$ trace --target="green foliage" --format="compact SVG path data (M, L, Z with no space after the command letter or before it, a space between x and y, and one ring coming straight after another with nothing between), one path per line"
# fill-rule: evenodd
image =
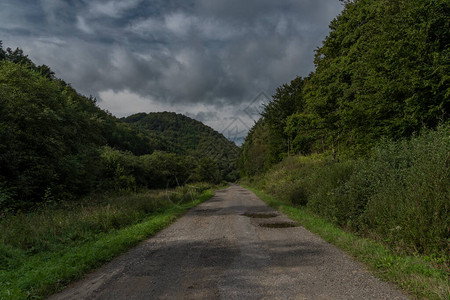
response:
M408 140L386 141L374 148L368 158L340 161L327 160L323 158L305 157L292 157L288 158L263 175L254 178L253 185L287 203L298 205L306 205L308 209L347 229L379 239L394 248L411 253L420 253L436 257L441 257L448 262L448 254L450 203L450 126L443 126L435 130L430 130Z
M403 140L395 143L386 141L374 149L369 159L350 162L354 171L348 176L338 176L343 183L337 185L323 188L322 192L311 196L309 207L316 212L327 217L340 225L360 231L369 231L383 238L384 242L408 251L428 254L441 255L447 245L449 236L448 229L450 209L450 164L450 131L447 126L436 131L431 131L409 141ZM342 169L344 163L336 163L335 168ZM335 173L332 168L326 170L331 174Z
M450 128L446 127L434 132L430 132L409 141L403 141L396 143L385 143L376 148L366 168L366 174L370 170L379 169L384 176L377 181L372 183L375 192L369 197L363 217L363 221L369 229L382 235L387 243L407 247L414 251L429 254L438 253L447 249L449 240L450 208Z
M37 201L50 191L55 194L61 194L64 190L73 195L79 195L90 188L92 180L91 174L95 174L96 160L96 145L103 140L99 133L99 125L95 119L87 118L81 104L89 100L80 98L70 87L63 87L56 81L50 80L23 66L3 60L0 64L0 141L0 181L16 193L15 199L21 202ZM7 203L13 206L19 203Z
M196 182L212 182L217 184L221 182L222 178L220 172L218 164L213 160L210 158L206 157L199 160L195 169L193 181Z
M433 128L441 121L448 119L450 101L449 94L449 57L448 41L450 22L448 1L430 0L406 1L402 0L392 1L383 0L373 1L360 0L346 5L345 11L330 24L331 31L322 47L318 49L315 57L316 71L304 91L308 109L322 126L322 132L326 137L328 145L335 146L339 143L346 147L352 147L351 151L365 151L375 144L381 137L399 138L408 136L426 126Z
M284 154L289 154L291 150L291 135L287 134L285 129L287 124L287 118L294 112L303 112L305 105L302 93L302 89L304 84L304 79L300 77L297 77L288 84L283 85L277 89L272 101L265 106L262 115L269 130L269 134L268 147L270 160L274 163L278 162L283 158Z
M272 101L266 104L262 113L262 118L256 122L249 132L242 147L238 165L240 172L243 176L248 176L258 174L268 169L273 165L277 163L290 154L293 148L292 142L295 130L285 129L290 126L289 117L295 111L301 112L304 108L305 104L302 93L302 89L306 80L298 76L288 84L283 85L277 89Z
M260 174L264 171L268 169L270 165L270 160L269 147L268 143L269 137L268 127L266 123L265 125L264 119L260 119L250 130L243 145L242 146L238 164L241 175L246 176L250 176Z

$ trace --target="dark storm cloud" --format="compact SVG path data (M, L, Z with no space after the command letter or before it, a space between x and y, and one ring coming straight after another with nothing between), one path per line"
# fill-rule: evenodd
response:
M313 70L313 50L318 47L328 31L328 24L342 8L338 0L246 0L198 0L194 1L176 0L172 1L116 0L70 1L52 0L30 1L3 0L0 4L0 38L6 46L23 48L36 63L49 65L57 74L83 93L97 96L106 91L116 94L126 92L157 103L204 105L219 107L230 105L238 106L247 101L251 101L259 91L274 93L276 87L299 75L304 76ZM199 114L198 118L214 117L216 115ZM133 105L124 98L123 106ZM122 114L120 107L111 113ZM109 101L105 98L100 100L100 105Z

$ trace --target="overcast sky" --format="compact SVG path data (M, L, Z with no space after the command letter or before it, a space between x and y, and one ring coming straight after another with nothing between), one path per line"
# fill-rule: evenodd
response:
M197 119L230 137L245 136L247 130L257 118L258 105L274 94L276 87L291 80L296 76L307 76L314 68L313 61L314 49L318 47L327 34L330 21L338 15L343 8L339 0L116 0L0 0L0 39L5 47L22 48L35 63L49 65L57 76L72 84L80 93L97 97L99 106L120 117L139 112L176 111Z

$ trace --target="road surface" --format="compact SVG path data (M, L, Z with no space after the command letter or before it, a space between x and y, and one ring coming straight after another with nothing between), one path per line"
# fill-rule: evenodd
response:
M251 192L237 185L233 185L226 189L218 191L214 197L195 208L163 231L79 281L50 299L270 299L407 299L407 297L388 284L370 275L364 267L336 248L267 206Z

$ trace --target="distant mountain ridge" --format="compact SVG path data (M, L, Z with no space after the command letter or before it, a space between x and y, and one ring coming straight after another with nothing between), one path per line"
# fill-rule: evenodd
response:
M150 113L137 113L121 119L121 121L135 126L150 135L155 136L164 141L167 146L167 151L179 154L189 155L199 158L207 157L216 161L220 168L224 173L224 177L232 180L237 176L236 171L236 163L239 152L239 147L234 143L225 138L223 135L201 122L181 114L170 112L154 112Z

